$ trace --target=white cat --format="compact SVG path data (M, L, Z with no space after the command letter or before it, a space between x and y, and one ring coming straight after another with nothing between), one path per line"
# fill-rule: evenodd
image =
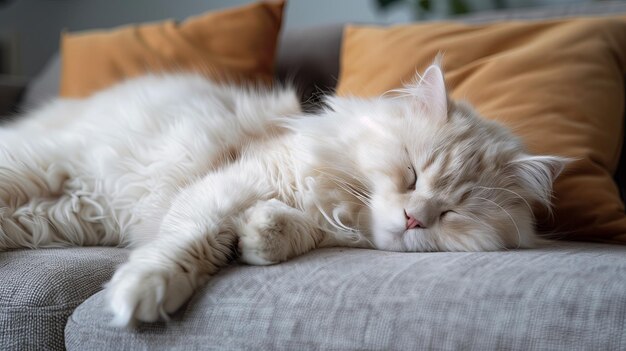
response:
M533 246L536 241L531 203L550 204L552 182L567 161L560 157L528 155L519 140L500 124L482 119L468 104L449 100L441 68L434 64L413 84L391 96L369 99L330 97L327 109L316 116L302 116L295 93L289 89L246 89L217 85L197 75L148 76L131 80L82 100L58 100L0 130L0 250L80 245L128 245L134 248L127 263L119 268L107 287L110 305L117 325L127 325L135 321L155 321L178 309L206 279L236 256L246 263L263 265L280 262L318 247L339 245L399 251L490 250Z

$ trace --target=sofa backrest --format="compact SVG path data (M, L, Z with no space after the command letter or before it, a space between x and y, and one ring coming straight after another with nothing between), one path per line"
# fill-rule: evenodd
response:
M309 110L318 104L322 94L332 93L336 85L339 71L339 59L343 25L338 24L294 30L282 33L278 47L276 67L276 78L280 83L293 85L300 95L305 110ZM60 56L57 52L48 62L42 70L28 85L20 104L21 108L32 108L58 95L60 78Z

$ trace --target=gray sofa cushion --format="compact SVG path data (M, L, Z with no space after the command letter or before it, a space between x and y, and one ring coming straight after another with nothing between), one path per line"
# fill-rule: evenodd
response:
M0 253L0 350L64 350L63 331L67 320L76 307L89 297L101 289L103 284L110 278L114 270L127 256L127 250L111 248L74 248L68 249L22 250Z
M378 349L382 350L435 349L465 349L478 350L511 349L613 350L626 349L626 246L560 242L543 249L480 253L398 253L342 248L319 250L279 265L264 267L234 265L224 270L203 289L168 323L145 324L134 330L118 330L107 325L111 317L105 310L102 292L98 293L76 309L66 326L66 345L69 350L129 350L148 349L189 350L198 349L233 350Z

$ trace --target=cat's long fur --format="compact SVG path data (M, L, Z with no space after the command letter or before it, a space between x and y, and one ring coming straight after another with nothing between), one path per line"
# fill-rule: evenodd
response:
M469 105L448 100L443 74L434 64L414 83L393 96L370 99L329 98L327 109L318 115L302 117L296 95L289 89L259 90L217 85L197 75L148 76L123 83L84 100L58 100L0 129L0 250L79 245L128 245L135 247L127 263L120 267L107 287L110 305L117 324L126 325L135 321L155 321L178 309L205 280L235 256L250 264L272 264L321 246L340 245L402 251L485 250L533 246L536 240L530 203L549 204L552 181L563 168L564 158L527 155L518 139L500 125L480 118Z

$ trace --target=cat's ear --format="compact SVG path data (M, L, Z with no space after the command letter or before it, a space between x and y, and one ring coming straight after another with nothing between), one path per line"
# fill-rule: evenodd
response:
M405 88L407 89L414 100L413 102L422 114L429 118L442 123L448 121L448 114L450 107L450 103L445 82L444 74L437 60L436 62L429 66L421 76L418 75L415 83Z
M522 155L510 162L509 166L515 177L534 200L538 201L545 206L549 207L551 200L553 183L568 163L573 160L557 156L542 156Z

